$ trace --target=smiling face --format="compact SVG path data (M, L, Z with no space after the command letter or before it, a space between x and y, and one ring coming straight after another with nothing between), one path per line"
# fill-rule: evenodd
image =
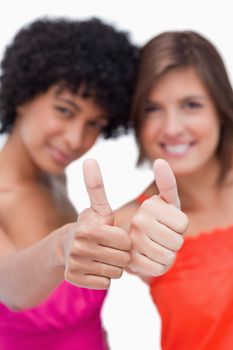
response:
M43 171L54 174L58 174L64 171L64 168L73 161L81 156L90 149L95 142L101 131L107 124L107 120L106 111L95 103L92 98L84 98L65 89L59 90L58 86L53 86L47 92L36 97L18 108L18 116L13 132L17 136L33 163Z
M168 72L158 81L151 90L144 107L144 111L143 120L139 137L143 150L149 159L162 158L168 161L176 175L192 173L199 169L204 165L215 157L216 151L219 141L219 135L220 131L218 114L211 98L206 88L193 67L181 69L175 69Z

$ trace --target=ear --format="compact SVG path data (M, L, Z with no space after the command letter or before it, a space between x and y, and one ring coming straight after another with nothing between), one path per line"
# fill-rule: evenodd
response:
M27 103L23 103L23 104L18 106L16 109L16 115L19 116L24 114L27 107Z

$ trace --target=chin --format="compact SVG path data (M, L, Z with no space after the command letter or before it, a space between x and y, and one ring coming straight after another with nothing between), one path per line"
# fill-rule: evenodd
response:
M68 167L66 166L51 166L48 172L52 175L60 175L64 173L66 168Z
M170 165L172 169L175 176L177 177L184 176L188 176L193 174L199 170L200 168L200 166L196 164L186 161L187 162L183 162L183 164L176 164L172 162L169 162Z
M39 166L42 171L43 172L52 175L59 175L64 174L66 167L67 166L63 166L59 165L52 163L54 164L49 163L45 164L39 164Z

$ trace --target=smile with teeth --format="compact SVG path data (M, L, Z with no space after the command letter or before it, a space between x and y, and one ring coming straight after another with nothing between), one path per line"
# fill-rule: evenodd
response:
M192 147L192 143L185 143L181 144L172 145L166 144L162 144L162 146L166 153L167 153L171 155L178 155L178 156L186 154L190 149Z

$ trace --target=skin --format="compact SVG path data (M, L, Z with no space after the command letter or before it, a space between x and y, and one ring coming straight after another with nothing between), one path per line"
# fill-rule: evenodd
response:
M125 267L146 274L159 275L165 272L174 260L176 251L181 247L183 240L181 236L187 225L187 217L177 208L179 202L174 175L166 162L162 161L155 167L156 176L160 177L160 196L154 196L139 208L136 216L132 216L132 225L128 230L122 225L114 225L114 215L107 200L100 170L97 163L93 160L86 161L83 168L85 184L90 198L90 208L85 210L78 216L68 198L66 191L66 181L64 173L66 166L89 150L95 142L101 130L107 123L107 112L90 98L85 99L66 90L61 90L56 86L52 86L47 92L18 107L16 122L6 144L0 154L0 199L4 204L0 210L1 229L0 262L0 300L13 310L21 310L35 306L47 297L55 287L64 280L81 287L100 289L109 288L111 278L120 278ZM25 282L25 278L29 282L24 293L16 293ZM138 236L139 246L132 240L132 236ZM157 239L161 233L167 238Z
M145 121L141 133L141 138L143 141L143 146L150 159L157 157L161 157L169 162L176 176L196 173L199 169L202 170L205 165L209 166L209 162L213 161L215 157L214 155L219 141L219 120L217 112L207 90L193 68L174 70L165 74L161 80L153 87L148 97L145 107Z
M0 218L1 222L0 273L2 280L0 291L0 300L16 311L37 305L41 301L65 278L80 286L99 288L108 288L110 278L118 278L122 272L122 268L128 265L130 259L129 255L130 241L126 232L118 228L112 229L111 225L100 224L95 220L89 219L90 214L82 213L76 223L77 214L67 197L64 170L69 163L83 154L93 145L101 129L107 123L105 111L94 103L91 99L83 99L65 90L57 95L58 88L54 86L46 93L19 107L17 120L6 144L0 154L0 198L5 205L1 207ZM104 271L100 262L100 279L94 275L89 279L84 279L82 267L84 259L81 255L83 247L88 240L88 234L92 236L93 245L89 246L89 254L95 258L99 251L103 251L100 234L103 230L108 238L111 246L114 250L104 256L104 261L113 265ZM25 281L25 273L29 283L24 293L15 293ZM87 272L94 274L98 263L94 264ZM89 230L84 231L86 220L89 226ZM79 268L73 273L76 262ZM80 255L74 255L74 251L79 251Z
M196 236L203 232L210 232L217 227L226 227L232 224L233 204L231 199L233 194L233 174L230 170L225 180L220 185L217 180L221 165L216 155L216 150L219 142L220 126L220 118L216 110L215 105L202 81L193 67L174 69L164 74L152 88L147 99L140 135L140 141L150 162L159 157L168 161L176 177L183 212L189 216L189 225L183 236ZM118 211L118 222L125 222L127 215L132 218L140 206L136 199ZM152 183L145 191L148 197L158 194L159 180L156 176L157 181ZM140 241L136 234L132 239L134 245L138 245Z

